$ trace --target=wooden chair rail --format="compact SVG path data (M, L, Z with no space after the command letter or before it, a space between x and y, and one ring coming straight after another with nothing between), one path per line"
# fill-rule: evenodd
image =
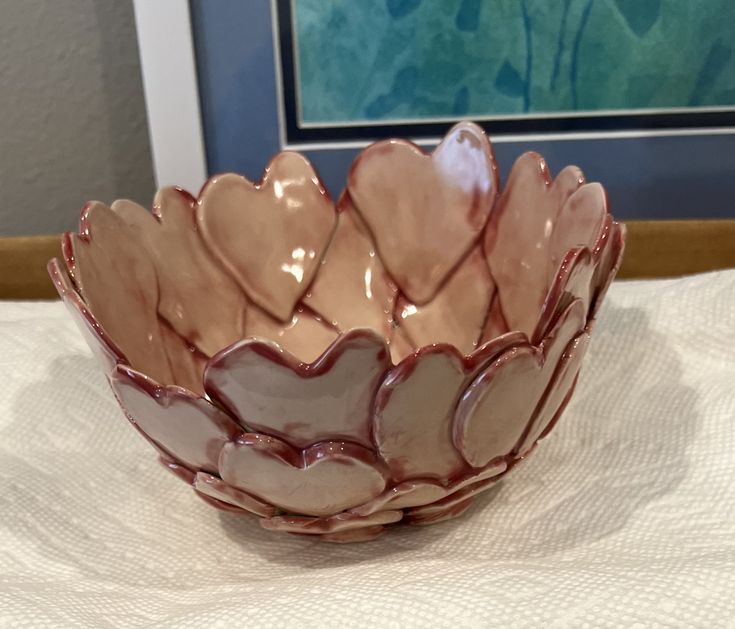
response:
M735 219L729 220L643 221L627 221L628 236L625 258L618 278L651 278L672 277L726 268L735 268ZM60 254L60 236L53 235L10 238L0 238L0 299L52 299L57 296L46 273L46 264L49 259Z
M61 256L60 235L8 238L0 238L0 299L52 299L58 296L48 276L45 266L50 258Z
M735 219L729 220L638 221L626 221L628 236L623 264L618 276L620 278L650 278L673 277L727 268L735 268Z

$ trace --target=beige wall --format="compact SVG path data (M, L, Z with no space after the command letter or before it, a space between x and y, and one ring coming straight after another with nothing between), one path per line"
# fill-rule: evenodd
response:
M75 228L81 205L90 198L110 202L115 198L128 197L149 205L154 186L131 0L0 0L0 236L53 233Z

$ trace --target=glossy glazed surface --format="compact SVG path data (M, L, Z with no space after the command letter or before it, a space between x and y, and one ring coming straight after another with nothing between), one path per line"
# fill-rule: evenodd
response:
M256 185L235 174L225 174L211 178L202 190L197 209L197 218L200 231L207 246L253 300L278 319L286 321L313 278L335 226L336 214L332 201L308 161L297 153L284 152L277 155L267 167L262 181Z
M482 130L472 124L460 123L453 128L431 155L427 155L413 144L399 140L377 142L359 154L352 166L348 178L347 190L375 238L377 249L390 274L409 299L419 304L427 303L435 294L452 269L468 251L483 230L498 190L498 178L495 160L489 141Z
M599 305L619 266L624 247L624 229L610 217L603 188L568 166L553 180L542 157L530 152L518 159L501 194L491 145L480 128L465 122L454 127L431 156L406 141L394 140L373 145L356 158L336 209L307 160L294 152L276 155L259 184L231 174L213 177L197 199L173 187L157 194L152 213L130 201L88 204L82 212L79 234L66 234L63 243L65 263L50 261L48 273L101 364L129 421L158 453L164 465L213 507L258 517L263 527L340 543L372 539L397 522L430 524L461 515L478 495L513 468L557 422L574 389Z

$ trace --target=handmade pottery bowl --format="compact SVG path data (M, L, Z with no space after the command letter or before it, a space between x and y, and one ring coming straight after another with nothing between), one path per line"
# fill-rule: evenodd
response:
M501 193L491 144L478 126L460 122L430 156L405 140L380 141L363 150L351 166L346 187L335 205L308 161L297 153L283 152L274 157L257 185L232 173L211 178L196 198L175 187L157 192L152 213L130 201L88 204L82 211L79 233L63 236L64 263L51 260L48 272L106 374L128 420L157 451L163 464L210 504L228 511L257 516L262 527L339 542L371 539L395 523L429 524L461 515L476 496L510 471L554 426L573 392L598 307L621 262L625 230L608 214L605 192L598 183L586 183L580 169L567 166L553 181L542 157L530 152L518 158Z

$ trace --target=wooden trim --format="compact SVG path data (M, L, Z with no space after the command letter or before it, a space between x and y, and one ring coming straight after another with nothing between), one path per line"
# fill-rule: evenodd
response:
M9 238L0 238L0 299L52 299L57 297L56 291L52 284L46 271L47 260L61 255L60 235Z
M735 268L735 220L685 220L681 221L630 221L626 223L627 231L626 251L618 278L650 278L673 277L727 268Z
M619 274L619 278L654 278L678 276L726 268L735 268L735 219L728 220L678 221L631 221L626 223L628 234L625 258ZM60 236L54 235L13 238L0 238L0 299L51 299L56 297L56 293L46 273L46 265L49 259L60 255Z

